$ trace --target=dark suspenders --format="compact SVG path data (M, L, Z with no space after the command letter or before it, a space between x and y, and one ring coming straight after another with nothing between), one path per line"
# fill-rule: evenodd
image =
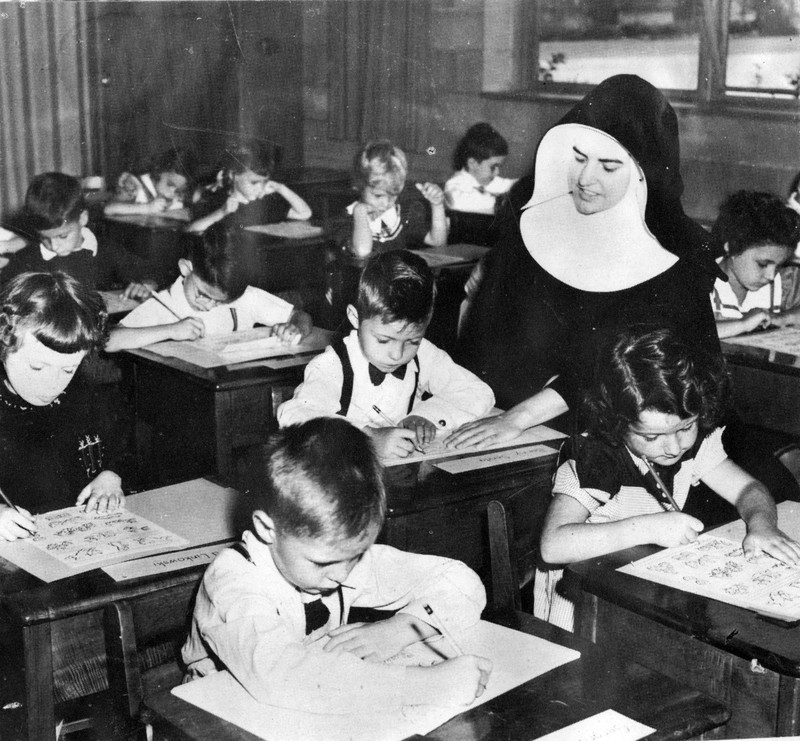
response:
M331 347L337 355L340 361L342 368L343 379L339 402L340 406L338 414L342 416L347 416L352 398L354 373L347 349L342 338L332 343ZM420 370L420 365L418 356L414 356L414 364L415 376L413 389L408 402L407 414L411 413L418 389Z

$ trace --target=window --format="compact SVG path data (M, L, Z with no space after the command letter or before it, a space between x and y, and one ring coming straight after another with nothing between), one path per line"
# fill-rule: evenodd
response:
M754 98L793 101L800 97L800 0L487 0L485 7L484 86L487 91L571 92L580 86L591 87L615 73L636 73L661 89L704 102L726 98ZM502 71L492 74L490 65ZM505 45L495 39L506 39Z

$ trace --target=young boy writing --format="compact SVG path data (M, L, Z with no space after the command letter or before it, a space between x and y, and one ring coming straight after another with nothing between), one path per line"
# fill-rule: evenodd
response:
M225 667L256 700L276 706L325 713L345 714L423 704L455 706L468 704L483 692L491 670L491 661L475 656L459 656L432 667L406 667L382 663L408 646L438 636L425 606L454 634L477 622L485 603L484 589L476 574L460 562L439 557L410 554L374 543L384 520L386 505L381 469L367 436L342 420L327 418L283 429L268 453L263 480L255 491L252 525L239 544L222 552L208 568L198 592L189 636L181 652L191 677L203 676Z
M73 177L59 172L49 172L36 176L27 189L22 220L31 243L11 256L10 263L1 271L4 282L24 272L64 272L90 288L103 290L121 281L127 285L125 295L132 298L143 298L156 283L147 279L143 261L124 250L99 245L95 236L87 226L89 218L79 181Z
M309 315L276 296L248 284L247 276L237 256L234 234L219 224L208 229L203 235L192 239L189 258L179 260L180 275L170 288L160 292L127 315L111 331L106 351L111 352L140 347L164 340L193 340L207 335L222 334L251 328L257 324L272 326L274 335L287 343L301 340L312 331L312 321Z
M435 284L432 272L424 260L408 251L401 250L376 255L367 264L360 277L356 305L347 306L347 317L354 328L349 335L312 360L306 368L303 382L296 390L294 396L279 407L277 417L280 425L285 426L316 417L340 414L370 435L381 457L406 457L417 447L433 441L439 431L450 433L460 425L487 413L495 403L491 388L470 372L453 362L449 355L423 338L433 313Z

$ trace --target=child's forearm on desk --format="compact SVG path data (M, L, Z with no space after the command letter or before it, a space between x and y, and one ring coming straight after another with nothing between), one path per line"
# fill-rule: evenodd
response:
M116 326L110 330L108 342L105 347L105 351L111 353L123 350L140 348L161 341L173 339L174 327L170 324L145 327L132 327Z
M441 247L446 245L447 241L447 223L444 204L436 204L431 206L432 212L432 218L430 230L426 236L425 241L428 244L435 247Z
M312 214L312 210L308 204L296 193L285 185L280 183L276 190L290 205L290 209L288 214L288 218L296 220L307 220L311 218Z
M358 256L363 257L369 255L372 250L373 236L371 231L366 204L357 204L353 211L353 227L351 248L353 253Z
M224 207L216 210L207 215L192 222L186 227L186 230L191 233L203 233L212 225L223 219L226 215Z

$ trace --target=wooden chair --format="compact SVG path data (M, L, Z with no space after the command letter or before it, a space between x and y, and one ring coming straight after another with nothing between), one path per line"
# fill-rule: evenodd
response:
M504 503L493 499L487 506L487 516L490 562L490 607L497 611L520 610L533 613L533 582L539 558L539 539L542 525L550 500L549 493L543 492L541 486L528 486L511 495Z
M124 739L152 738L152 731L143 702L146 697L156 692L168 690L182 682L183 673L178 660L181 645L185 639L195 593L201 575L195 580L132 599L118 601L106 607L104 616L108 677L112 712L103 720L109 727L104 729L108 738Z

